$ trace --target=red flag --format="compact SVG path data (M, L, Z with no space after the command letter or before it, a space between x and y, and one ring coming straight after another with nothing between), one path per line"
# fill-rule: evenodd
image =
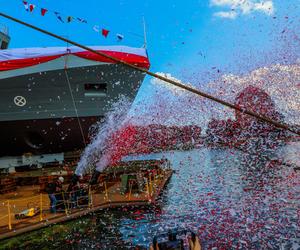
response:
M106 38L108 36L109 32L109 30L103 29L102 30L102 35Z
M48 10L44 8L41 8L41 15L44 16Z
M29 9L31 13L34 9L35 7L35 5L34 4L29 4Z
M26 11L28 11L29 8L28 3L29 2L23 1L24 6Z

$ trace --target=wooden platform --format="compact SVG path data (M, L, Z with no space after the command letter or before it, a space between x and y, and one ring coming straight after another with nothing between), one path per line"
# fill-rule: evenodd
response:
M173 173L172 169L166 169L161 171L159 175L154 175L152 181L150 179L149 186L142 192L128 192L124 195L120 194L121 182L109 183L105 183L108 189L100 191L95 190L90 192L89 199L90 200L89 205L74 209L69 209L66 211L54 214L49 213L49 202L48 195L39 193L40 185L20 187L19 186L15 192L0 195L0 240L6 239L18 235L45 227L46 227L52 224L63 222L77 218L99 210L114 207L137 206L147 206L155 204L157 198L160 194ZM28 207L37 206L42 207L42 213L33 217L19 220L15 219L15 215ZM11 225L11 229L9 229L9 222ZM10 211L7 210L9 205Z

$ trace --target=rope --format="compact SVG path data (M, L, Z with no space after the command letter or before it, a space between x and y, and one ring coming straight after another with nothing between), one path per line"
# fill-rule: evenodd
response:
M211 100L218 103L222 105L249 115L256 118L261 121L271 124L278 128L286 130L298 135L300 135L300 131L298 131L287 125L288 124L278 122L268 117L263 116L255 112L243 109L233 104L213 96L206 93L173 80L157 74L145 69L126 62L122 60L116 58L105 54L104 52L96 51L88 47L50 32L20 20L13 17L0 12L0 16L4 17L18 23L38 31L45 34L53 37L76 46L93 53L111 60L112 61L144 73L148 75L156 78L188 91L195 94Z
M80 120L78 113L77 107L75 101L72 91L71 85L69 79L68 72L67 74L67 69L66 66L64 70L68 85L70 93L72 100L73 105L77 120L80 130L83 142L85 147L86 147L86 143L83 130Z

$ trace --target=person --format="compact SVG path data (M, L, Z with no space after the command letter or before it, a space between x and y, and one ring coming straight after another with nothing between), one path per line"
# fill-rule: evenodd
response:
M82 206L88 205L89 201L89 192L88 185L84 184L81 184L79 187L77 198L77 205Z
M46 191L47 191L50 202L50 212L52 213L56 213L57 198L56 195L61 192L62 192L62 185L64 181L64 179L61 175L55 182L49 183Z
M68 187L67 192L69 194L69 198L71 202L71 208L76 208L77 206L77 200L80 190L80 184L78 180L74 183L72 181Z
M199 238L194 234L196 233L192 233L191 238L189 238L189 246L190 250L200 250L202 249L201 246Z
M161 167L163 170L166 170L170 168L170 165L168 164L170 164L167 158L163 156L160 161Z
M149 250L159 250L159 247L156 235L153 239L153 242L150 246Z

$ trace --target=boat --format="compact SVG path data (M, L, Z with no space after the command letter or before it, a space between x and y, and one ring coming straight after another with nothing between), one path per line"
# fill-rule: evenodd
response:
M91 126L101 119L110 108L110 104L116 101L121 96L125 96L130 100L134 99L146 74L136 70L114 62L104 57L74 46L56 47L22 48L8 49L9 35L1 31L0 40L2 36L7 43L0 52L0 135L1 141L0 156L19 156L27 153L38 154L52 154L62 152L69 152L82 149L90 139L89 131ZM142 68L148 69L150 65L146 49L123 46L90 46L89 48L101 52Z

